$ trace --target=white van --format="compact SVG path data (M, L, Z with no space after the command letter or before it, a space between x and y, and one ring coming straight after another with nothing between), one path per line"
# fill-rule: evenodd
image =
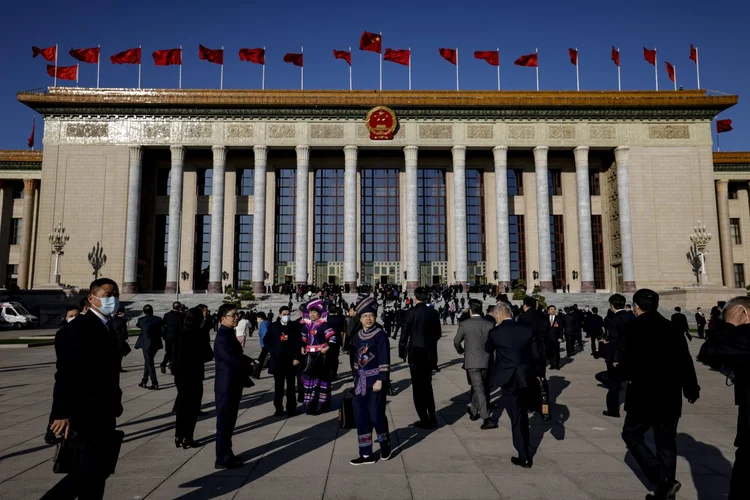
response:
M39 323L39 319L31 314L18 302L5 302L0 304L0 317L2 321L17 329L36 327Z

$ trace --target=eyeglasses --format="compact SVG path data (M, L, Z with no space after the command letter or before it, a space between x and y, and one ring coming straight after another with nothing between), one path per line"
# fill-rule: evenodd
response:
M237 317L237 314L229 314L225 315L225 317L233 318Z

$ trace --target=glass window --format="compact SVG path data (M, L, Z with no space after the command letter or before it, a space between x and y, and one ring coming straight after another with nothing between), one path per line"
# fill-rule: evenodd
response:
M419 169L417 186L418 194L417 202L418 214L418 233L419 259L421 263L427 263L435 261L446 261L446 218L445 195L445 171L438 169Z
M21 245L21 238L22 218L12 218L11 231L10 245Z
M209 196L212 194L213 174L213 168L198 168L197 171L197 196Z
M313 260L321 263L343 261L344 243L344 198L343 194L344 178L344 169L318 169L315 173L314 241Z
M244 281L252 281L252 257L253 235L253 215L235 215L234 261L234 280L235 288L240 287Z
M589 170L589 182L590 196L601 196L600 183L600 171L596 170Z
M548 192L550 196L562 196L561 174L561 170L557 169L548 169Z
M195 222L195 237L194 254L193 277L193 290L206 290L208 287L209 275L210 253L211 215L196 215Z
M745 279L744 264L734 264L734 270L735 288L746 288Z
M276 220L275 243L275 269L279 270L279 265L283 265L287 262L294 262L296 202L296 169L278 169L276 173ZM276 283L283 279L281 276L276 276Z
M524 280L526 283L526 265L525 242L525 221L523 215L509 215L509 236L511 281L514 283L519 280Z
M507 172L508 196L523 196L523 173L522 169L508 169Z
M250 196L254 195L254 169L247 168L249 169L240 169L236 170L236 196Z
M484 191L483 174L483 170L469 169L466 172L466 208L467 230L467 240L468 250L467 257L469 262L482 262L486 260L485 237Z
M592 237L594 273L594 284L596 289L605 289L604 257L604 249L603 236L602 219L602 215L591 215L592 225Z
M363 169L360 174L361 188L361 236L361 262L362 268L360 281L367 283L372 283L373 273L373 262L391 262L400 261L400 202L399 169Z
M740 229L740 218L730 218L730 234L733 244L738 245L742 244Z
M552 215L550 218L550 224L552 272L553 285L555 289L561 289L566 285L565 254L563 216L559 215Z
M159 196L170 196L171 178L171 168L158 168L156 172L156 183L157 181L156 190L156 194Z

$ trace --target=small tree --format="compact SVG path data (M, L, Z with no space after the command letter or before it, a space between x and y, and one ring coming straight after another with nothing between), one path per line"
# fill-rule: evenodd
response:
M238 295L232 286L228 285L225 289L226 295L222 303L236 305L234 306L239 307L241 302Z
M512 300L523 300L527 295L526 289L526 285L524 280L520 279L516 281L516 285L513 291L513 295Z

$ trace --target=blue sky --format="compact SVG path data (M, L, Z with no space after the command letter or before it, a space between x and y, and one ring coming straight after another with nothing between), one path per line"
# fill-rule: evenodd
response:
M384 48L412 48L412 89L455 89L455 68L438 55L438 47L458 47L461 89L495 89L496 69L472 57L473 51L500 48L501 79L503 89L535 89L534 69L513 66L514 59L539 47L541 90L575 90L575 70L568 58L567 48L579 48L581 90L617 90L616 68L609 58L612 44L621 48L622 90L654 90L654 70L643 58L642 46L658 48L660 89L670 85L663 62L669 61L676 66L679 86L696 88L695 65L688 59L690 43L699 46L702 88L740 95L740 104L719 116L732 119L735 131L721 135L722 150L750 150L750 67L747 55L750 37L746 24L750 10L750 3L734 0L695 9L690 2L672 0L617 2L594 0L515 2L484 1L462 2L443 1L361 2L300 1L256 2L157 1L99 2L37 0L32 8L17 2L4 7L0 44L0 149L26 148L33 112L16 101L16 92L53 85L42 58L31 59L31 45L43 47L60 44L60 66L76 63L66 52L72 47L102 46L101 87L136 87L137 66L109 64L109 55L142 44L143 50L142 87L177 87L177 67L154 67L151 52L183 45L183 88L219 88L219 67L197 58L199 42L210 48L225 47L225 88L260 88L261 66L239 61L238 48L266 46L266 88L299 88L299 68L282 62L283 53L305 50L305 89L348 89L347 63L333 58L331 50L353 48L353 76L355 89L373 89L378 87L378 54L356 50L362 30L383 31ZM385 62L383 89L406 89L407 67ZM96 65L80 65L80 86L96 86ZM41 119L37 122L37 145L41 144Z

